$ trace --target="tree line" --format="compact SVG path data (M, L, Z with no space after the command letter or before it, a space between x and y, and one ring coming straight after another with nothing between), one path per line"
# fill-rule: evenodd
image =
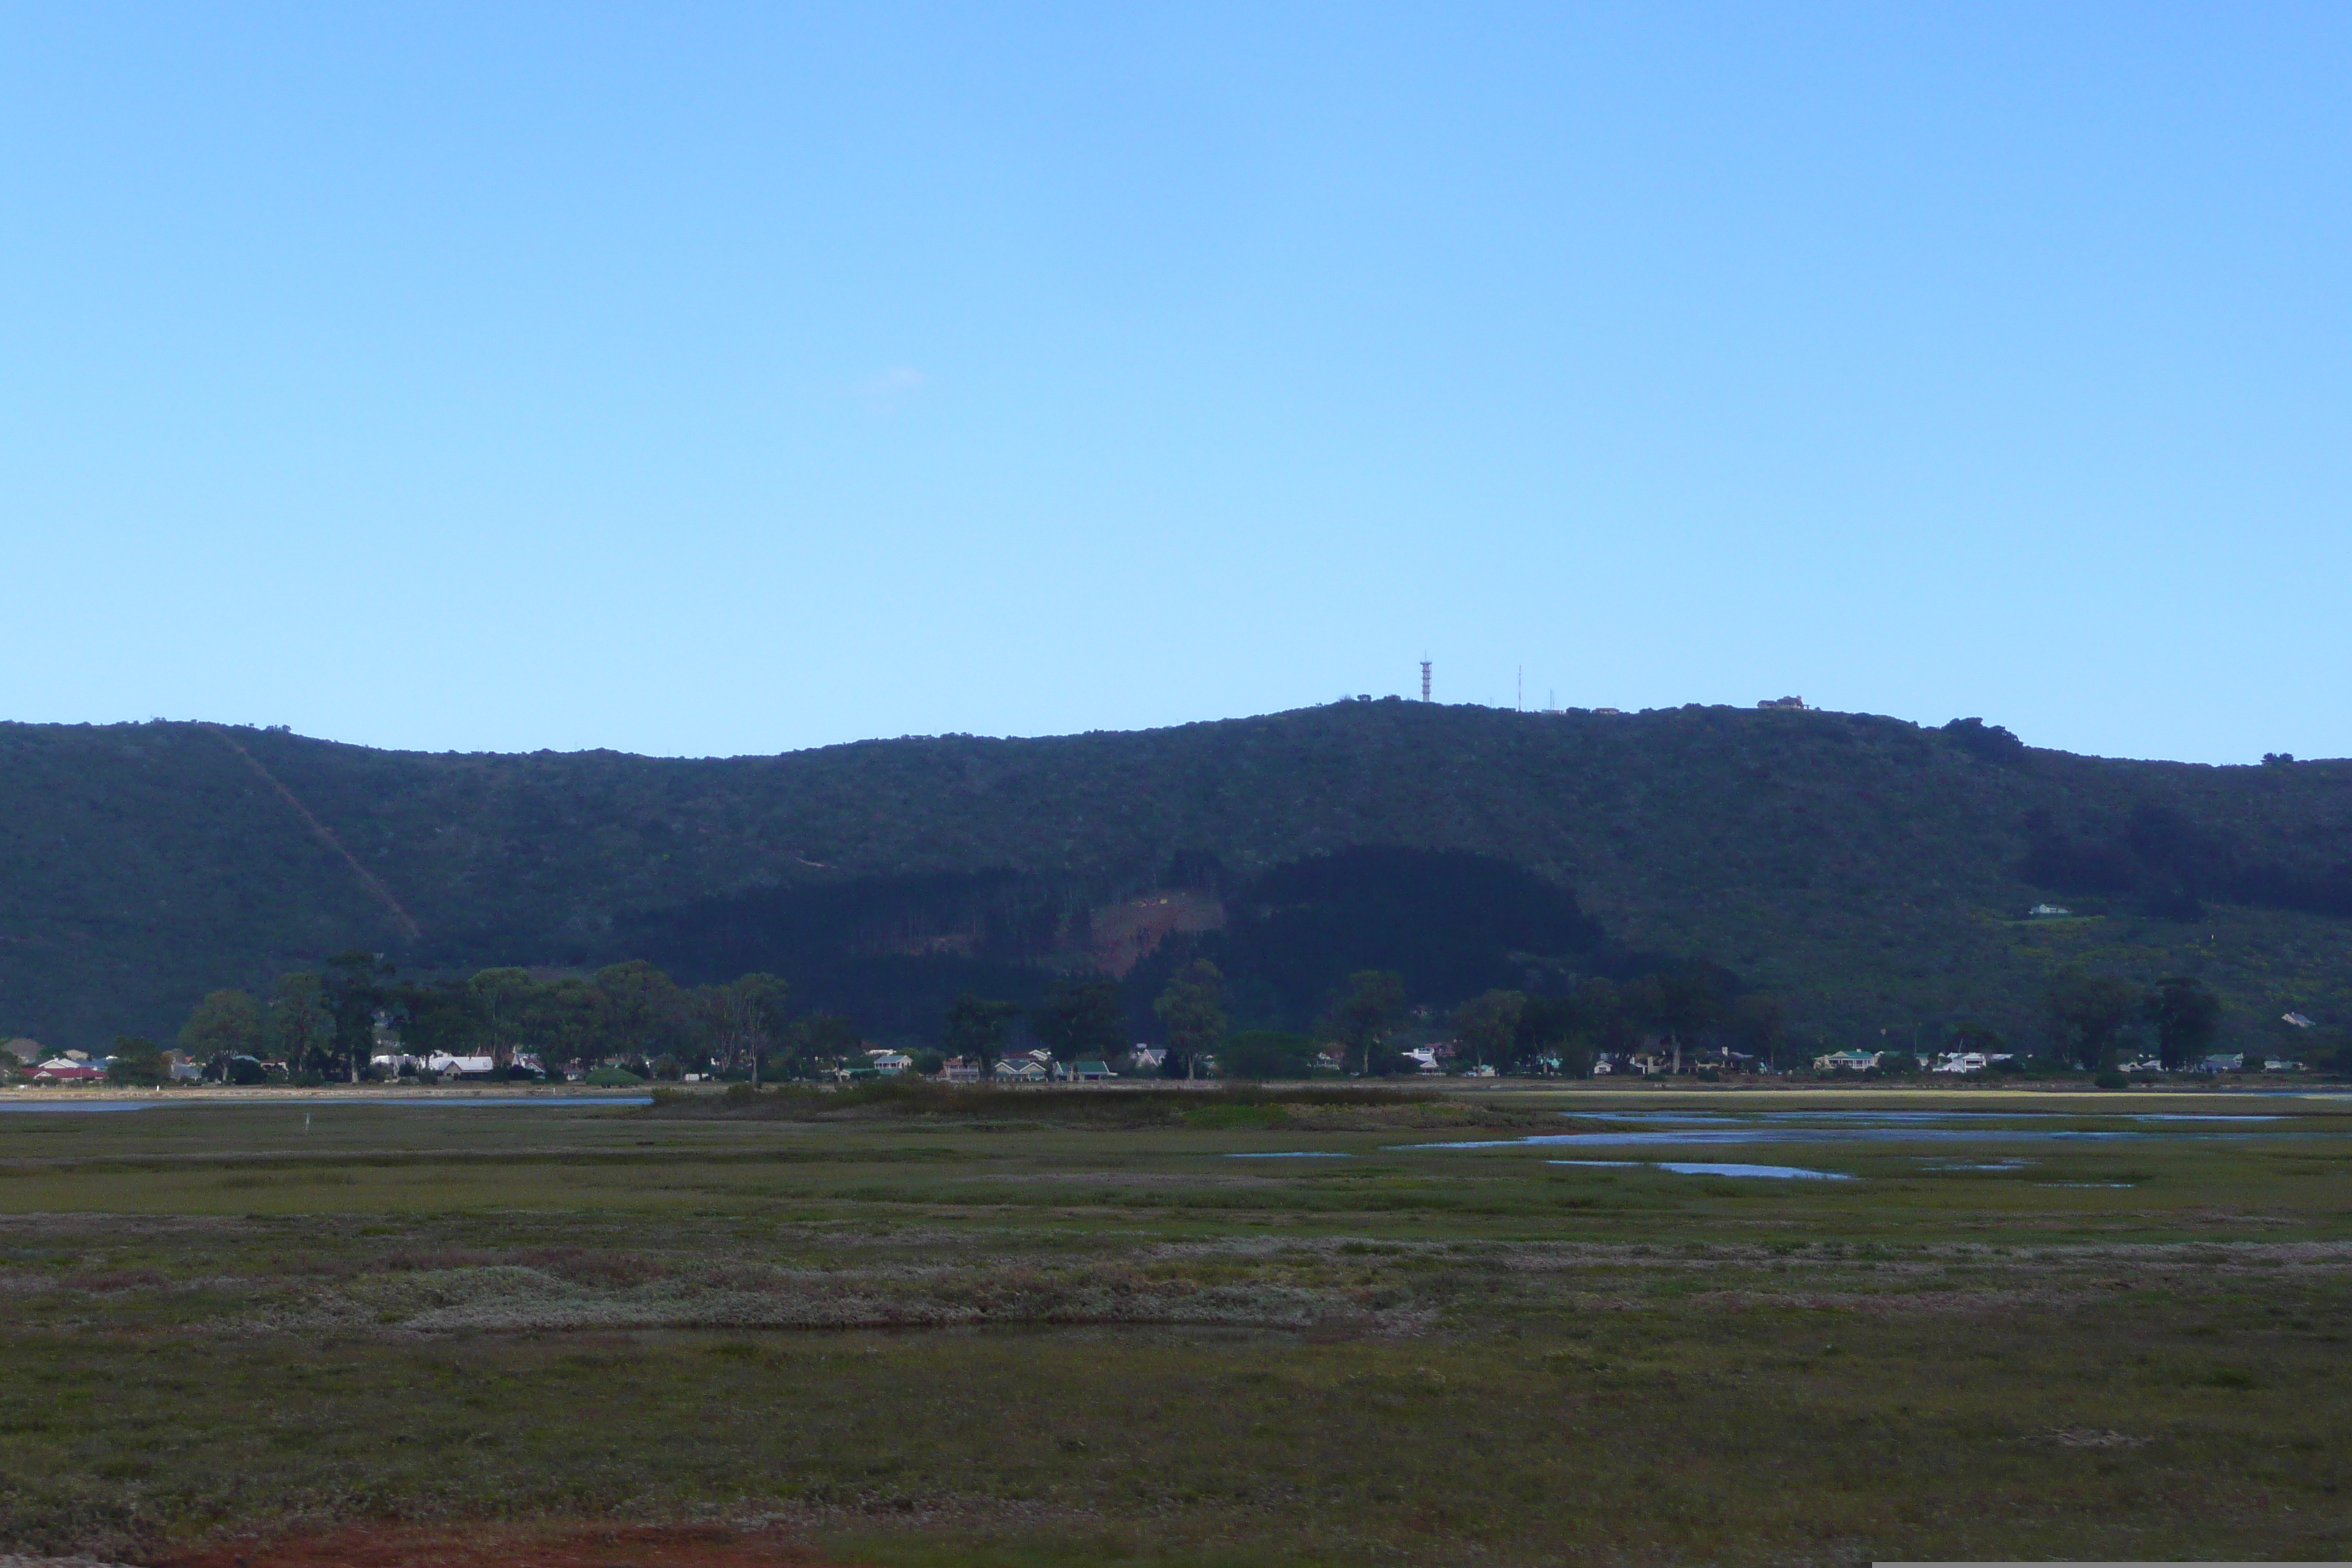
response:
M203 996L178 1034L180 1050L229 1081L272 1060L298 1081L359 1081L380 1051L380 1030L398 1038L400 1054L484 1058L503 1074L526 1052L546 1070L617 1061L640 1078L698 1071L754 1079L803 1077L861 1060L865 1043L856 1021L839 1015L792 1015L788 983L761 972L723 984L685 987L645 960L546 978L515 967L487 968L467 978L404 979L377 954L352 952L280 976L265 996L230 988ZM1778 1004L1740 991L1730 972L1699 960L1619 984L1594 978L1565 996L1491 990L1454 1009L1448 1019L1465 1052L1483 1065L1581 1073L1599 1055L1663 1039L1677 1051L1732 1040L1769 1058L1782 1031ZM1161 1071L1172 1077L1229 1076L1290 1077L1308 1074L1329 1046L1349 1072L1380 1077L1416 1070L1397 1045L1399 1031L1415 1017L1402 974L1386 969L1356 971L1328 994L1312 1036L1233 1026L1223 973L1199 957L1177 970L1150 1005L1165 1046ZM1132 1039L1120 982L1087 975L1057 980L1030 1006L965 992L948 1006L937 1050L917 1053L917 1070L933 1072L950 1056L988 1071L1012 1049L1019 1029L1062 1064L1124 1058ZM153 1047L129 1041L143 1063Z
M404 979L375 953L350 952L280 976L265 997L235 989L212 992L197 1004L177 1038L183 1052L232 1079L238 1061L276 1060L298 1081L359 1080L387 1026L406 1054L484 1058L503 1074L527 1051L547 1070L618 1061L636 1076L805 1077L865 1059L858 1025L839 1014L792 1015L788 983L760 972L724 984L684 986L645 960L612 964L591 973L539 977L520 968L488 968L467 978ZM1745 989L1730 970L1699 959L1623 980L1592 978L1560 994L1492 988L1436 1016L1411 1005L1404 977L1393 970L1358 970L1328 993L1311 1035L1233 1026L1223 975L1212 961L1196 957L1175 971L1150 1005L1165 1047L1160 1070L1169 1075L1259 1078L1305 1077L1331 1050L1345 1071L1376 1078L1417 1070L1398 1042L1411 1025L1450 1030L1464 1062L1500 1069L1584 1076L1600 1058L1653 1050L1677 1067L1795 1066L1812 1047L1790 1039L1779 1001ZM2053 981L2043 1000L2053 1067L2108 1069L2139 1032L2150 1036L2167 1069L2192 1067L2216 1037L2222 1004L2200 980L2171 976L2144 987L2111 977L2069 974ZM1030 1006L965 992L948 1007L936 1050L916 1053L916 1070L934 1073L945 1058L959 1058L987 1072L1013 1048L1018 1030L1063 1064L1123 1059L1132 1038L1121 983L1105 976L1058 979ZM2004 1042L1983 1026L1963 1023L1949 1029L1943 1048L2000 1053ZM123 1041L142 1074L161 1070L147 1041Z
M197 1004L178 1035L180 1049L224 1078L234 1076L233 1064L269 1058L299 1081L357 1081L368 1072L381 1025L397 1036L402 1054L488 1058L497 1072L513 1068L519 1053L534 1054L544 1068L621 1060L643 1077L697 1070L789 1072L803 1058L837 1059L860 1048L860 1035L851 1020L829 1016L791 1016L788 984L775 975L751 973L727 984L685 987L643 960L616 963L589 974L541 978L517 967L489 968L465 979L404 979L377 954L353 952L331 957L320 968L282 973L265 997L236 989L211 992Z
M1565 994L1545 995L1495 988L1465 1001L1436 1023L1452 1029L1458 1049L1481 1066L1582 1074L1603 1054L1624 1054L1648 1043L1679 1055L1775 1059L1786 1033L1781 1007L1770 997L1745 993L1732 972L1705 961L1691 961L1621 982L1594 977ZM1202 1077L1208 1058L1228 1078L1305 1077L1331 1047L1343 1071L1379 1078L1419 1070L1399 1044L1408 1026L1427 1016L1412 1007L1403 974L1381 968L1356 971L1326 995L1311 1036L1268 1029L1232 1029L1223 974L1213 962L1196 958L1177 970L1151 1005L1164 1037L1163 1074L1178 1078ZM1090 980L1058 983L1028 1015L1031 1030L1059 1061L1108 1056L1120 1041L1120 988L1116 981ZM987 1067L1008 1048L1011 1026L1024 1009L966 993L950 1009L942 1048Z
M2215 1038L2222 1013L2222 1001L2200 980L2184 976L2166 977L2146 987L2111 976L2069 973L2052 982L2042 1001L2058 1058L2066 1064L2095 1072L2113 1068L2137 1026L2153 1036L2160 1065L2168 1072L2195 1066Z

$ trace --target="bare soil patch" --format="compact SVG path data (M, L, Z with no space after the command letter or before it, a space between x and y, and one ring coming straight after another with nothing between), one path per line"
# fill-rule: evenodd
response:
M724 1526L564 1524L534 1526L352 1526L328 1531L216 1545L193 1553L156 1558L151 1568L854 1568L772 1531L745 1531Z

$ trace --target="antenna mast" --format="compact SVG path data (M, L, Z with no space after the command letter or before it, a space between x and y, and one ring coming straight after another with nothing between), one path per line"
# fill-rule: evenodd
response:
M1432 661L1428 659L1420 660L1421 669L1421 700L1425 703L1430 701L1432 697Z

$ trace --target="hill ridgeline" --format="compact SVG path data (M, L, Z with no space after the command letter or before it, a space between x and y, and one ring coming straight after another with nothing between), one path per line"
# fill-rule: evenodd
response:
M129 1031L167 1037L198 995L363 947L412 971L592 963L650 955L687 974L807 948L898 963L897 989L919 998L950 984L1091 967L1123 973L1170 938L1223 923L1226 901L1282 865L1368 845L1462 851L1532 872L1622 948L1708 957L1782 999L1799 1033L1842 1046L1966 1017L2030 1032L2042 987L2060 970L2202 976L2228 999L2232 1038L2294 1011L2333 1024L2352 1014L2352 763L2223 767L2095 759L2024 747L2000 729L1807 710L1710 709L1538 714L1387 700L1156 731L1040 739L906 738L762 757L685 762L600 752L516 755L398 753L214 724L0 725L0 1032L87 1047ZM812 1002L848 971L809 969Z

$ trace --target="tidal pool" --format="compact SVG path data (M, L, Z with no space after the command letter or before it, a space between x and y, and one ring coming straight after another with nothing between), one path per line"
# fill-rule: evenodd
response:
M1550 1160L1548 1164L1661 1170L1682 1174L1702 1174L1741 1177L1789 1178L1840 1181L1857 1179L1850 1173L1782 1165L1733 1163L1570 1160Z
M1609 1147L1715 1145L1719 1144L1870 1142L1964 1141L2096 1142L2146 1138L2158 1134L2135 1131L2083 1131L2051 1129L1944 1129L1913 1126L1884 1128L1769 1126L1749 1122L1728 1127L1683 1128L1673 1130L1578 1132L1532 1135L1516 1139L1434 1142L1394 1147L1414 1150L1479 1149L1527 1146Z
M1311 1159L1332 1158L1349 1158L1354 1156L1345 1152L1317 1151L1266 1152L1245 1151L1227 1153L1222 1157L1240 1159L1278 1159L1297 1158Z
M1596 1148L1786 1143L1904 1142L1918 1144L2000 1142L2063 1142L2150 1139L2242 1139L2272 1136L2338 1137L2352 1133L2352 1121L2315 1121L2275 1113L2162 1112L2118 1110L2111 1111L1969 1109L1767 1110L1748 1114L1663 1110L1559 1112L1572 1120L1631 1124L1591 1131L1395 1146L1402 1149L1482 1149L1522 1146ZM2051 1123L2123 1123L2095 1128Z

